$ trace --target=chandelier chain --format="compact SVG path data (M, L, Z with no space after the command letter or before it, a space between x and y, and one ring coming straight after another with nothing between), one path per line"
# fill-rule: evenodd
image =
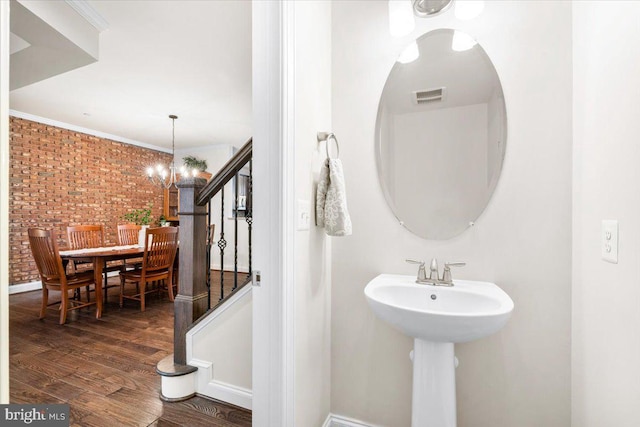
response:
M148 179L154 184L166 189L177 186L177 179L175 167L175 121L178 117L172 114L168 116L172 121L172 159L169 167L168 176L165 168L160 165L158 165L155 170L151 166L147 170Z

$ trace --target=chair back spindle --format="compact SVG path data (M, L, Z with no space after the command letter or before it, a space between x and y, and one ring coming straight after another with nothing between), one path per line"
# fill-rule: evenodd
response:
M43 282L47 282L65 279L64 270L61 259L59 255L55 236L53 230L33 229L28 229L29 240L35 261Z
M133 245L138 244L138 239L139 233L141 226L133 224L125 224L121 225L118 225L118 237L120 245Z
M143 258L143 269L149 272L159 270L167 269L173 266L174 259L177 251L178 231L177 227L161 227L146 230L145 241L145 250Z
M71 249L80 249L100 247L104 246L104 231L102 225L80 225L76 226L71 226L67 227L68 244Z

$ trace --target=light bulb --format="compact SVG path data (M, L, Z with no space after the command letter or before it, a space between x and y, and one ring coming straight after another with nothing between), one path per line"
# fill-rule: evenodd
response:
M464 20L470 20L475 18L481 14L484 8L484 0L457 0L455 3L455 15L457 19Z
M152 177L154 173L154 169L152 167L148 167L146 170L148 176L151 177Z
M474 47L477 43L477 41L467 34L459 31L455 31L454 34L451 47L453 51L459 52L468 50Z
M389 22L389 30L391 35L395 37L401 37L410 33L415 28L415 22L412 9L411 0L388 0Z
M408 45L400 55L397 61L403 64L406 64L415 61L419 56L419 52L418 47L416 41L414 41Z

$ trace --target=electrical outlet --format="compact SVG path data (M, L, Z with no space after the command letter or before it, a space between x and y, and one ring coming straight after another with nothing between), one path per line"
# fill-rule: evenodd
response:
M305 200L297 200L297 230L309 230L310 228L311 217L310 216L310 205L309 201Z
M616 264L618 263L618 220L603 220L602 225L601 254L603 260Z

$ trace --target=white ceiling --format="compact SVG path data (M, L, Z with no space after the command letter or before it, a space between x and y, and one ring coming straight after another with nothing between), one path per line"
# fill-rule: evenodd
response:
M176 114L176 148L184 148L215 144L242 145L251 135L251 1L110 1L87 1L109 24L108 29L100 34L100 56L98 62L12 91L10 95L10 109L161 147L171 148L171 121L168 114Z
M427 33L418 39L419 58L408 64L396 63L391 71L383 92L383 98L388 108L396 114L412 113L418 111L456 107L489 102L495 90L501 91L500 81L493 65L481 46L477 44L469 50L458 52L451 49L454 30L443 29ZM418 105L413 102L413 92L432 89L445 88L444 101Z

